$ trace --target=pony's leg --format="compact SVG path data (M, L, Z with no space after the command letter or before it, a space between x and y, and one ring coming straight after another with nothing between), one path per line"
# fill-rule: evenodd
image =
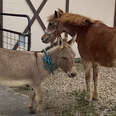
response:
M93 76L94 86L93 99L93 100L97 100L98 98L98 64L93 64Z
M89 62L83 61L85 73L85 79L86 83L87 95L87 100L90 101L92 100L92 96L91 87L91 70L92 64Z

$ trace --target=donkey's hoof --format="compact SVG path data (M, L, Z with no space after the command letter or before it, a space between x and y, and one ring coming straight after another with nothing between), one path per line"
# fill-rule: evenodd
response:
M76 77L77 74L74 72L72 73L70 73L68 74L69 78L72 78Z
M29 113L32 114L36 114L36 111L31 110Z
M29 108L29 113L32 114L36 114L36 109L35 111L31 105Z

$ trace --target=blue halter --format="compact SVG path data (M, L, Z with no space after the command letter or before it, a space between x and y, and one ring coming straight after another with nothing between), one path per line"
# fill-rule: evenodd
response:
M52 61L51 57L47 54L46 50L45 49L43 50L44 54L43 60L44 62L44 67L45 69L53 74L54 74L55 65Z

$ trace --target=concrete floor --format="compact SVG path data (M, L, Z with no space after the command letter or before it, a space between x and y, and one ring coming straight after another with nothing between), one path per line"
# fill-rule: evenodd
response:
M25 96L18 94L15 92L10 88L0 86L0 116L36 116L38 115L33 115L29 114L28 105L29 98Z

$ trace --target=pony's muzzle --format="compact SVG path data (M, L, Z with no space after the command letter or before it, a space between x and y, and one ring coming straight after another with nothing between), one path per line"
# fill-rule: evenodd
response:
M49 37L44 35L41 37L42 42L44 43L48 43L49 41L48 42L49 38L48 40Z

